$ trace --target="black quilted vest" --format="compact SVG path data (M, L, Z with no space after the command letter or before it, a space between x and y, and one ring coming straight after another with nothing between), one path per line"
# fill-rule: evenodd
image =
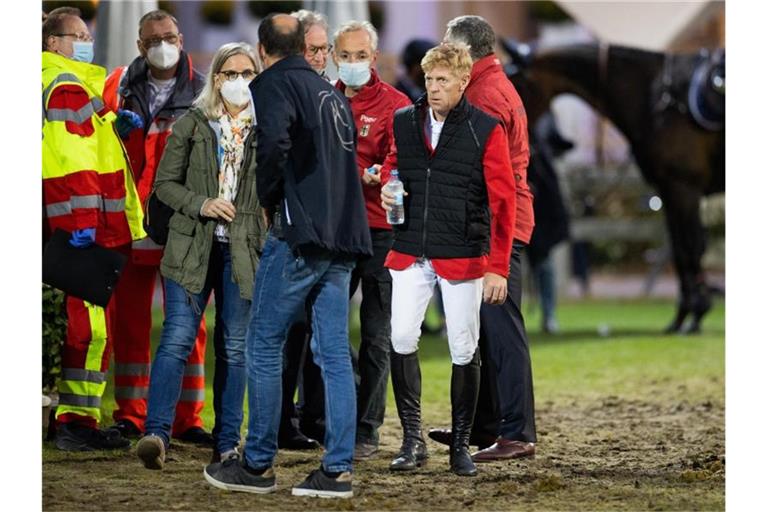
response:
M405 223L394 226L395 238L393 249L402 253L428 258L467 258L478 257L489 252L490 240L490 214L483 170L483 154L488 137L498 121L473 106L463 98L447 117L435 152L431 157L426 146L425 123L428 110L424 97L414 105L398 110L394 117L394 130L400 179L409 195L404 197Z

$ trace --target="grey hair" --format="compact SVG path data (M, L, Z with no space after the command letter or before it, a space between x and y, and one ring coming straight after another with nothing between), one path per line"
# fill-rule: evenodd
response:
M262 70L251 46L243 41L223 44L214 54L210 68L205 80L205 84L198 97L194 100L193 105L201 110L208 119L215 119L219 117L220 113L220 109L223 103L219 93L216 89L214 80L216 75L220 72L225 62L231 57L235 55L244 55L250 59L257 74Z
M329 28L326 16L321 13L305 9L300 9L289 14L298 19L302 24L304 28L304 33L308 32L310 28L316 25L320 26L327 34Z
M370 38L372 51L375 52L378 46L378 35L376 30L372 24L368 21L360 21L352 20L344 23L336 30L333 37L334 43L334 47L338 47L338 39L342 34L362 30L364 30L368 32Z
M169 19L175 24L177 31L179 28L179 24L177 20L174 16L167 12L161 9L157 9L149 12L143 15L139 21L138 30L139 38L141 38L142 29L145 23L149 21L160 21L165 19Z
M470 55L474 62L493 53L496 39L496 36L492 27L484 18L474 15L463 15L455 18L448 22L445 39L451 42L458 42L466 44L470 47Z

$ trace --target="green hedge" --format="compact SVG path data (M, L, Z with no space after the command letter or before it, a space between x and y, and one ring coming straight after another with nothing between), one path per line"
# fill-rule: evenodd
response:
M42 383L43 393L55 392L57 380L61 372L61 353L67 330L67 323L64 293L43 283L42 298L43 303L42 314Z

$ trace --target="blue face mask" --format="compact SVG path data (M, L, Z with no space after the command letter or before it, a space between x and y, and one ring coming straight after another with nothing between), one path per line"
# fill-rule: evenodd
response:
M80 62L91 63L94 57L93 42L73 41L73 54L71 59Z
M343 62L339 64L339 79L346 85L352 87L361 87L365 85L369 82L371 75L370 66L370 62L366 61L361 62L351 63Z

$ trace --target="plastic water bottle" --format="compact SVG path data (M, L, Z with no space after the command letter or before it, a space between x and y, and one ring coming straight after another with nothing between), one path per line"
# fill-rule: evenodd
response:
M404 188L403 184L399 179L399 174L396 169L392 169L390 179L383 188L390 194L393 195L395 199L395 203L387 213L387 222L392 225L396 225L404 223L405 216L404 213L404 203L403 205Z

